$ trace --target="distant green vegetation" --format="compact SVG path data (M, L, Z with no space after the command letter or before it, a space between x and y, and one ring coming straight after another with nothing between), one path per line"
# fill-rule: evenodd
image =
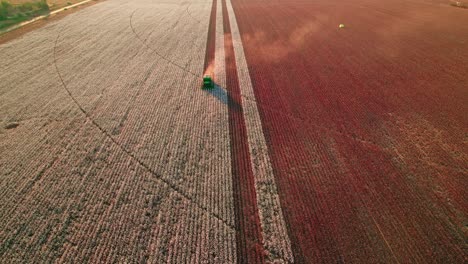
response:
M0 5L0 30L4 29L15 24L25 21L34 17L46 14L49 12L49 8L47 4L46 0L42 0L38 2L30 2L22 4L17 5L13 5L9 3L9 2L5 0L1 0Z

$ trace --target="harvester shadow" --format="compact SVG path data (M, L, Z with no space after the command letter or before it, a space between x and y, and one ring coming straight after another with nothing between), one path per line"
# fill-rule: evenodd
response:
M214 87L210 89L203 89L203 90L217 99L222 103L226 105L231 109L235 111L236 110L241 110L241 107L240 102L238 102L232 98L226 90L219 85L215 83L214 82Z
M227 105L229 101L229 96L226 90L222 88L222 87L215 83L213 88L209 89L204 89L204 91L210 94L224 104L226 104Z

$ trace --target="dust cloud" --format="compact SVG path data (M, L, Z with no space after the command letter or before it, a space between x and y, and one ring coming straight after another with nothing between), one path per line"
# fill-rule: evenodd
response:
M257 47L258 55L263 59L272 62L277 62L283 59L292 53L300 51L307 43L313 35L317 33L321 29L323 24L328 18L327 16L317 16L314 21L308 22L298 27L291 32L287 38L270 39L264 31L260 30L253 34L245 34L243 37L247 45Z

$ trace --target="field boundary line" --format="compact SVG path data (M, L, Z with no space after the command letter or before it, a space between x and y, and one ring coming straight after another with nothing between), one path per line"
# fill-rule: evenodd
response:
M242 101L244 118L246 126L248 144L251 158L250 161L254 176L257 202L262 230L263 243L267 256L268 262L294 262L291 244L283 214L272 166L264 134L256 100L249 100L246 98L255 98L242 42L235 14L230 0L226 0L227 7L231 28L232 39Z

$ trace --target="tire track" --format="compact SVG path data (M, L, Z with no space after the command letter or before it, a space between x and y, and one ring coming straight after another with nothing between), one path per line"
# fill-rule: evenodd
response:
M222 0L222 22L224 41L226 80L226 85L228 97L229 126L231 147L232 176L235 212L236 230L237 260L241 263L265 263L265 249L257 199L253 169L251 165L252 158L249 150L248 129L244 115L245 108L242 104L241 92L235 57L231 31L231 27L225 0Z
M165 56L160 53L159 52L148 45L145 40L142 39L136 32L132 22L134 14L138 9L135 9L130 16L130 20L129 21L132 31L135 35L142 43L144 46L150 50L159 57L169 63L187 73L188 73L197 79L202 80L202 79L199 74L194 73L187 69L183 66L169 59Z
M57 64L57 59L56 50L58 41L60 37L60 32L55 41L53 52L54 62L53 62L58 76L62 85L62 86L68 95L79 109L92 124L114 144L128 156L158 179L163 182L173 190L198 207L198 208L222 222L228 227L232 229L236 228L230 224L220 216L216 213L213 212L206 207L200 204L195 201L187 194L176 185L167 180L163 178L163 176L150 167L136 156L134 153L127 149L120 143L107 131L93 119L89 112L84 109L68 88L64 81Z

